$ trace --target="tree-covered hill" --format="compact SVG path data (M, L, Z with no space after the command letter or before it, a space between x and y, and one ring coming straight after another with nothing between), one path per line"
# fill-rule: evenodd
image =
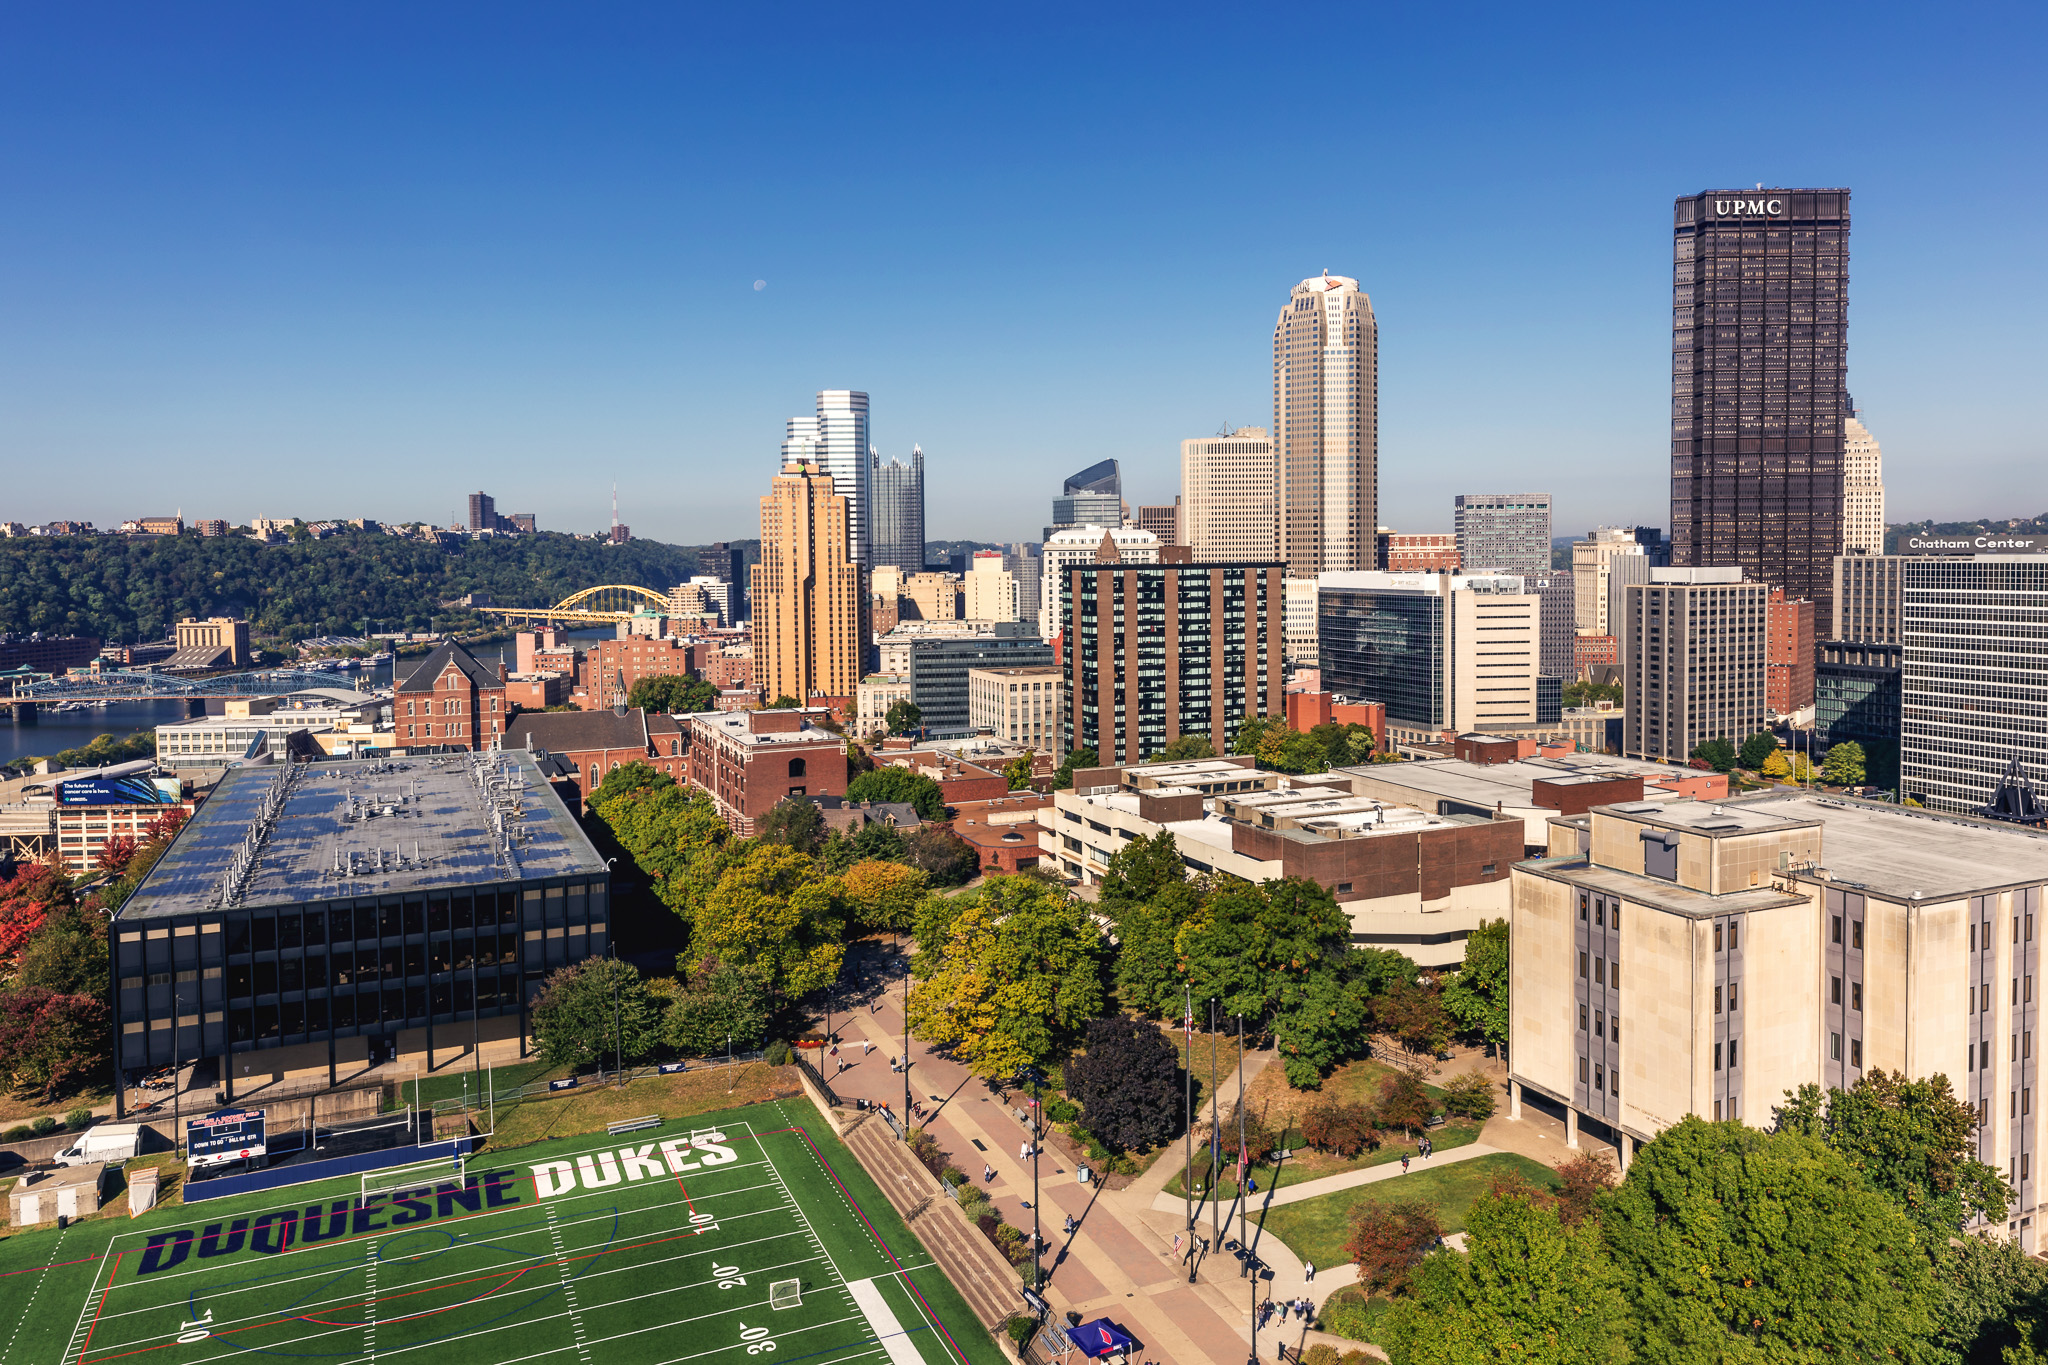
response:
M664 590L700 571L697 549L639 539L620 546L553 533L442 544L350 529L328 538L266 545L247 538L80 536L0 539L0 631L83 633L122 643L162 639L177 618L236 614L252 621L257 636L293 640L313 635L425 629L454 620L438 603L480 592L502 605L549 605L583 588L616 582Z

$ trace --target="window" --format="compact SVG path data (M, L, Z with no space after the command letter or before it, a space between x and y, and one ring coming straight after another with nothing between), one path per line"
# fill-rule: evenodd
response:
M1861 1011L1863 1007L1863 1000L1862 983L1858 981L1851 984L1851 1009Z
M1718 1042L1714 1044L1713 1053L1713 1069L1718 1072L1722 1069L1723 1045Z
M789 759L788 766L788 776L793 778L806 776L806 761L800 757Z
M1842 942L1842 917L1838 915L1832 917L1831 942L1839 946Z
M1584 1032L1587 1028L1588 1009L1586 1005L1582 1004L1578 1006L1579 1016L1579 1029Z
M1730 1070L1735 1069L1738 1065L1737 1059L1739 1040L1731 1040L1728 1044L1728 1060Z
M1722 925L1716 924L1713 929L1714 951L1718 954L1724 950L1724 930Z
M1862 1064L1861 1044L1860 1039L1852 1039L1850 1045L1850 1066L1861 1068Z
M1722 986L1716 985L1713 992L1713 1006L1714 1012L1717 1016L1722 1013Z
M1597 1093L1605 1088L1604 1067L1596 1064L1593 1068L1593 1077L1592 1088Z
M1588 970L1588 953L1581 951L1579 955L1578 972L1580 979L1586 979ZM2017 984L2015 980L2015 994L2017 990Z
M1617 958L1610 966L1609 981L1609 985L1618 991L1620 985L1619 978L1619 963Z
M1586 894L1582 893L1579 898L1580 902L1579 907L1579 918L1583 921L1587 920L1588 914L1589 898Z
M1596 927L1604 927L1605 906L1604 902L1596 902L1594 909L1594 922Z
M1728 985L1728 1007L1731 1014L1737 1010L1738 986L1735 982Z
M1612 1067L1609 1072L1610 1094L1616 1097L1619 1095L1619 1076L1618 1067Z
M1588 1069L1589 1064L1586 1058L1582 1057L1578 1059L1578 1079L1581 1084L1585 1083L1587 1079Z
M1619 1044L1619 1021L1618 1014L1609 1015L1610 1041Z
M1732 921L1728 926L1728 946L1730 951L1739 951L1739 925Z
M1604 958L1596 957L1594 961L1594 983L1600 985L1605 985L1605 970L1606 964Z
M1859 951L1863 946L1863 923L1860 919L1851 923L1851 947Z
M1841 1058L1841 1035L1837 1033L1830 1033L1830 1060L1838 1062Z
M1721 1121L1722 1117L1722 1101L1716 1100L1713 1107L1713 1117L1716 1122Z
M1966 1010L1967 1013L1973 1013L1977 1012L1976 999L1976 988L1973 986L1968 989L1968 1002Z
M1603 1011L1594 1011L1594 1017L1593 1032L1604 1034L1605 1028L1605 1015Z

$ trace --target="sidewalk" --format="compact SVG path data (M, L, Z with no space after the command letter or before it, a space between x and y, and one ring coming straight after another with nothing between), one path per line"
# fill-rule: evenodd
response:
M1504 1150L1481 1142L1467 1144L1427 1158L1417 1156L1410 1170L1405 1171L1395 1161L1287 1186L1276 1192L1266 1192L1258 1207L1261 1211L1445 1165L1499 1153ZM1183 1206L1182 1199L1160 1192L1150 1206L1161 1212L1180 1212ZM1208 1207L1208 1201L1197 1201L1198 1214Z

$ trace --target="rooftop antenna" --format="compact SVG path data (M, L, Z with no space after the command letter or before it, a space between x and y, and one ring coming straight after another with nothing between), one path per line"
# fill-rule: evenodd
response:
M612 507L611 526L614 533L619 525L616 480L614 480L612 487Z

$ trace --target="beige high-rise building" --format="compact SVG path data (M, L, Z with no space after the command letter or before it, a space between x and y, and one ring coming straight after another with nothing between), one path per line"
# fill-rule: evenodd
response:
M1179 526L1194 559L1200 562L1269 562L1279 557L1276 468L1272 438L1266 428L1240 427L1226 435L1185 440L1181 443L1182 495Z
M1586 539L1571 544L1575 627L1578 634L1605 636L1616 633L1610 629L1610 615L1615 599L1609 588L1616 577L1625 582L1648 582L1649 561L1647 551L1631 528L1600 527L1588 533ZM1615 560L1623 558L1630 560L1615 573Z
M855 697L861 677L865 608L861 569L851 558L848 498L834 492L834 480L815 463L799 458L787 464L761 502L761 558L753 573L753 682L771 700L786 696L805 703L813 696Z
M961 580L965 619L977 621L1014 621L1018 619L1016 579L1005 567L1005 558L1001 552L978 551L969 560L968 571Z
M947 572L928 572L908 575L900 595L907 603L914 604L914 613L907 607L903 612L904 618L928 621L949 621L959 619L959 580Z
M1844 458L1845 491L1844 498L1844 553L1883 555L1885 506L1880 448L1876 439L1856 417L1850 416L1844 420L1845 453Z
M1354 279L1326 274L1295 286L1274 331L1274 420L1272 438L1275 455L1279 552L1290 576L1309 577L1328 571L1361 571L1374 569L1374 535L1377 525L1377 328L1370 301Z
M1744 578L1740 566L1651 569L1649 582L1627 584L1619 595L1613 621L1625 674L1624 756L1660 761L1686 762L1700 743L1723 738L1735 746L1764 728L1767 702L1769 587Z

